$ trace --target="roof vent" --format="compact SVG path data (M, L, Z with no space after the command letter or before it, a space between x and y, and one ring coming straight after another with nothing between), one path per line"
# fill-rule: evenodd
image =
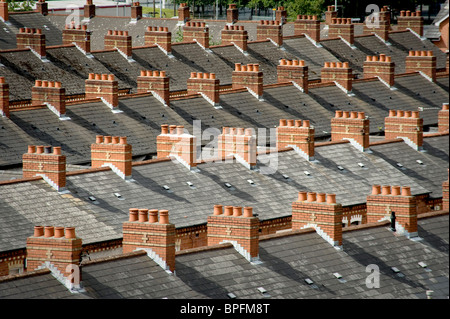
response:
M193 183L188 181L187 184L187 185L191 187L191 188L194 187Z
M311 285L315 283L310 279L310 278L306 278L305 281L308 285Z
M114 196L118 198L120 200L124 200L124 199L120 193L114 193Z
M346 280L342 278L342 275L336 272L332 274L337 278L339 282L344 283L346 282Z
M336 167L341 171L345 170L344 169L344 167L343 167L339 165L339 166Z
M362 168L366 167L365 166L363 163L359 162L358 165Z
M308 176L312 175L309 173L311 172L306 171L304 171L304 174Z
M167 185L163 185L163 188L167 191L171 190L169 189L171 188Z
M391 267L391 270L399 277L404 277L404 274L400 272L400 270L396 267Z
M424 165L423 161L419 160L416 160L416 162L420 165Z
M233 293L229 293L227 294L228 298L232 299L236 299L238 297Z
M403 168L403 165L400 163L396 163L397 166L401 168Z
M224 185L228 188L231 188L233 186L229 183L227 181Z
M285 174L282 175L284 179L289 179L289 176Z
M266 298L270 297L270 294L268 294L267 290L262 287L258 287L257 290Z
M252 185L255 185L254 181L250 179L246 181L248 182L248 183Z
M423 268L423 270L424 268L426 272L431 272L431 269L429 269L427 264L424 262L419 262L419 264L418 262L419 266Z

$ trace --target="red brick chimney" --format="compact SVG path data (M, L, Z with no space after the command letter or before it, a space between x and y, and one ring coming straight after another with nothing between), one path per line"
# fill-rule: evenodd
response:
M220 83L219 79L216 79L216 74L212 73L191 72L190 78L187 81L187 90L189 94L194 93L200 93L208 102L214 106L218 106L220 101L219 94L219 87Z
M224 158L228 156L233 155L236 160L245 166L249 169L252 169L256 167L257 160L256 157L257 148L256 141L256 137L253 132L253 129L235 128L224 127L222 133L218 137L218 152L220 157Z
M41 58L44 58L46 55L46 44L45 35L43 34L41 29L27 28L20 28L18 33L16 37L17 37L17 48L21 49L24 48L30 48L35 54Z
M405 65L406 69L406 72L419 72L432 82L436 82L436 57L431 49L430 51L409 51L409 55L406 57L406 61Z
M379 12L378 21L375 17L371 16L368 16L365 20L363 24L363 34L374 34L380 38L386 43L389 39L390 24L388 20L385 19L385 15L382 14L382 12Z
M75 26L75 24L71 24L69 25L65 25L65 28L62 33L63 37L62 40L64 44L70 44L74 43L84 54L89 54L91 51L91 33L93 32L87 30L87 25L81 25Z
M132 178L132 146L127 143L127 138L125 137L96 135L96 143L91 144L91 167L95 168L108 166L119 176L123 179L128 180Z
M397 17L397 28L400 32L400 30L405 30L409 29L414 32L419 36L423 36L424 20L422 16L421 15L421 11L412 12L408 10L409 11L400 11L400 16Z
M49 107L49 109L61 118L65 118L66 108L66 103L65 88L61 87L61 82L55 81L48 81L36 80L35 85L32 89L32 104L33 106L45 104Z
M5 0L0 0L0 20L4 21L5 22L9 20L8 5L7 1Z
M86 0L86 4L84 6L84 18L86 19L90 19L94 17L95 17L96 13L96 7L93 3L93 0Z
M317 18L317 16L305 15L298 15L294 23L294 35L304 35L308 37L313 41L317 43L320 42L320 22Z
M85 99L92 99L99 98L114 111L118 109L119 102L118 101L118 83L115 79L114 74L96 74L90 73L88 78L85 82Z
M278 6L275 12L275 21L277 21L282 25L284 25L287 21L287 13L286 9L282 6L279 7Z
M339 37L347 42L347 44L352 45L354 44L354 25L351 21L351 18L333 18L330 25L329 26L328 37L331 38L337 38Z
M391 57L380 53L380 56L366 56L366 60L363 65L363 73L364 78L379 77L377 78L387 86L391 88L395 85L395 63L391 61Z
M250 262L255 262L259 261L259 219L254 216L252 207L229 206L215 205L213 215L208 216L207 221L207 234L208 246L224 243L232 243L236 250Z
M117 49L123 55L128 59L132 57L132 37L128 33L128 31L109 30L107 34L104 38L104 47L106 50L111 49Z
M36 11L40 13L45 16L48 15L48 3L45 2L45 0L38 0L40 1L36 2Z
M29 145L27 153L23 154L23 178L29 178L37 176L42 176L44 180L59 192L65 190L66 182L66 156L61 154L61 147L53 147L53 152L51 146L37 146Z
M81 272L78 267L81 261L82 245L82 239L76 236L74 227L35 226L33 236L28 237L26 241L26 256L27 271L31 271L44 268L48 268L57 279L64 283L67 288L72 289L81 288Z
M337 110L335 116L331 121L331 141L349 140L353 146L362 152L369 150L369 145L370 123L364 112L355 112L343 111Z
M239 63L235 65L235 69L232 73L232 89L237 89L246 88L253 95L259 99L262 99L263 91L263 73L259 69L259 64L254 64L242 65Z
M192 135L184 133L184 126L169 125L165 124L161 126L161 134L157 138L156 145L157 143L157 158L175 157L178 161L189 169L193 169L197 166L196 137Z
M170 80L165 71L161 71L141 70L140 75L137 79L137 92L142 93L151 92L153 96L159 100L163 105L168 106L170 105Z
M278 47L283 45L283 39L282 26L279 21L269 20L260 20L259 24L257 24L257 40L265 40L270 39L274 44L278 46Z
M123 223L123 253L128 253L137 250L145 250L150 257L164 269L173 273L175 270L175 225L169 222L169 214L168 210L146 209L139 209L133 208L129 210L129 220Z
M389 116L385 118L385 139L391 139L402 138L407 144L413 148L418 151L422 150L423 142L423 120L420 116L419 111L389 110Z
M178 21L180 21L183 23L185 23L190 20L190 14L189 7L187 3L180 3L180 5L178 9Z
M382 20L387 21L389 26L391 23L391 12L389 7L385 5L381 8L380 9L379 16L381 21Z
M229 6L227 10L227 24L233 24L237 22L238 22L239 15L239 11L236 5L237 4L229 4Z
M447 180L443 182L442 186L443 190L442 189L443 195L443 200L442 198L443 206L443 210L449 210L449 176L447 176Z
M332 22L332 19L337 18L337 12L335 6L329 6L328 5L327 10L325 13L325 24L329 26Z
M448 132L449 130L449 105L448 103L444 103L442 106L442 108L438 113L438 131L441 132ZM0 89L1 87L1 79L0 81ZM1 100L0 102L1 104Z
M168 27L154 27L150 26L146 28L145 36L145 45L148 46L156 44L166 55L171 54L172 50L171 49L171 45L172 37L171 33L168 29Z
M324 83L333 82L345 92L350 93L352 89L353 74L348 62L325 62L324 66L321 70L321 82Z
M291 82L304 93L308 93L308 66L306 66L304 60L291 60L281 59L280 63L277 67L277 77L278 83L287 82Z
M292 120L280 119L280 123L276 130L277 142L277 149L279 150L287 147L291 147L304 158L309 161L314 160L314 156L315 152L314 145L315 129L310 126L309 120Z
M228 45L233 44L239 48L242 52L247 52L247 50L248 34L246 30L244 30L244 26L231 26L225 25L224 29L222 30L221 35L222 44L224 45Z
M140 2L133 2L131 8L131 19L134 23L142 18L143 10L141 4L140 6Z
M372 195L367 196L367 223L371 223L386 220L391 220L392 213L395 213L396 226L396 230L410 238L418 236L417 217L417 204L415 196L412 196L410 187L372 185Z
M209 49L209 28L207 27L205 22L186 22L183 28L183 42L196 42L205 49Z
M3 116L9 118L10 114L9 107L9 84L7 83L6 82L4 77L0 77L0 116Z
M333 246L337 248L342 248L342 216L343 212L342 205L336 202L336 194L330 194L310 192L304 192L302 191L298 193L298 199L292 203L292 230L296 230L313 227L318 234Z

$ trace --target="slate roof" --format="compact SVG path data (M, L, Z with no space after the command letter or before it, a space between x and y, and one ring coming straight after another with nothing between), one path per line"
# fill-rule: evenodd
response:
M161 103L151 96L124 98L119 99L119 107L124 113L115 114L102 102L68 105L65 109L71 121L61 121L47 108L11 112L10 119L0 117L0 147L4 150L4 154L0 159L0 166L16 165L21 163L21 158L28 145L44 145L61 146L69 164L89 163L90 159L90 145L95 139L95 135L128 136L135 156L144 156L156 153L156 136L160 134L160 124L183 125L192 133L193 120L201 120L202 129L213 128L220 130L225 126L233 127L274 128L279 125L279 119L307 119L314 125L316 139L328 139L331 131L330 122L336 110L363 111L369 116L371 133L377 133L384 129L384 119L391 109L416 110L423 107L421 114L426 126L437 124L437 115L443 103L448 102L448 77L439 78L434 85L418 74L409 76L396 78L395 91L391 90L378 81L369 81L355 82L353 86L354 96L350 97L334 85L323 87L310 88L309 94L304 94L290 84L265 89L263 96L264 101L259 101L247 92L240 92L221 94L220 101L221 109L215 109L203 98L178 99L171 101L171 108L163 107ZM210 137L203 137L202 144L209 143Z
M448 166L438 164L448 160L448 156L440 154L441 158L432 166L426 165L437 179L431 186L429 181L424 182L414 174L398 169L389 157L376 150L372 153L361 153L348 143L316 147L315 161L308 162L293 151L271 154L258 156L259 171L249 170L239 163L233 161L199 164L199 172L191 172L182 165L169 161L133 166L133 182L126 182L110 170L67 176L67 188L71 193L60 195L42 180L1 185L0 190L0 214L2 221L0 228L0 251L23 248L30 231L34 225L56 225L76 227L77 233L86 244L101 241L121 238L122 224L128 217L129 207L142 207L170 210L170 221L178 228L205 224L214 204L241 206L252 206L262 221L291 215L291 205L300 190L336 194L337 200L345 206L364 204L373 184L410 186L414 195L431 193L445 179ZM413 159L420 155L411 148L404 148L398 143L405 156ZM439 138L430 136L426 141L436 139L433 145L448 144L448 136ZM164 190L163 185L169 186L170 190ZM96 201L89 200L89 196L94 196ZM229 189L224 183L232 184ZM254 180L252 185L247 180ZM310 175L304 175L307 170Z
M38 275L0 283L0 298L31 298L44 295L48 298L102 298L115 299L119 298L184 299L228 299L227 293L233 293L237 299L295 299L299 298L318 299L377 299L425 299L427 290L434 290L434 299L447 299L449 294L448 254L448 214L418 220L420 241L410 240L403 236L396 236L384 226L343 232L343 250L337 251L314 232L306 232L262 240L259 244L259 255L262 263L252 264L245 259L229 244L220 249L205 249L190 253L176 254L176 276L168 274L145 255L137 252L123 257L82 265L84 293L67 295L50 275ZM368 273L365 268L370 265L376 265L380 272L380 287L376 289L368 288L365 283ZM397 267L401 273L394 273L390 267ZM419 266L420 261L426 263L426 269ZM260 286L266 290L265 294L259 293ZM335 273L341 274L341 279L336 279ZM306 279L312 280L312 284L307 284Z
M446 0L444 4L442 4L441 9L431 24L425 29L424 30L424 36L427 38L431 40L436 40L440 39L441 35L439 25L446 17L448 20L449 12L449 2L450 1Z
M350 48L345 42L339 39L331 39L320 42L324 47L341 61L348 61L354 72L362 77L363 71L363 65L367 55L374 55L385 54L391 56L392 60L395 64L395 74L405 73L405 59L410 50L431 50L437 58L437 68L445 68L446 62L446 54L428 40L422 40L417 37L408 31L389 33L389 43L392 45L386 45L379 39L373 35L369 36L355 37L354 42L355 49Z

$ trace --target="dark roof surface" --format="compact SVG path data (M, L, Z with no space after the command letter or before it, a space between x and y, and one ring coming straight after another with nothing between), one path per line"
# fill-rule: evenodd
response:
M291 205L300 190L336 194L337 201L346 206L364 204L373 184L410 186L413 194L427 194L437 189L437 184L445 179L448 166L436 164L432 168L438 179L428 190L429 183L398 169L392 161L376 150L372 153L361 153L348 143L316 147L315 161L309 162L293 151L258 156L259 171L249 170L239 163L230 161L201 164L198 172L190 171L180 164L169 161L133 166L133 182L126 182L110 170L91 173L67 176L67 188L71 193L60 195L42 180L11 184L0 187L0 214L2 221L0 228L0 251L23 248L31 228L37 224L71 226L76 227L78 235L87 243L121 238L122 224L128 217L129 207L145 207L153 209L167 209L171 212L170 219L178 228L204 224L214 204L241 206L252 206L262 220L291 216ZM421 154L411 148L401 148L405 157L413 159ZM426 141L436 139L433 145L448 144L448 137L428 137ZM89 200L89 196L94 196L96 201ZM231 188L226 187L225 183L231 183ZM164 190L166 184L171 190Z
M49 274L0 283L0 296L7 298L35 298L37 288L41 297L44 292L47 297L60 298L161 298L176 299L205 298L228 299L227 293L232 293L239 299L262 299L281 298L285 299L308 298L330 299L339 298L363 299L372 298L392 299L396 298L425 299L427 290L433 290L433 299L447 299L449 294L448 255L448 215L418 220L420 241L410 240L403 236L396 236L385 227L379 227L343 232L343 251L336 250L314 232L281 237L260 241L259 252L261 263L251 264L229 245L221 249L212 249L176 255L176 276L168 274L145 255L137 253L125 258L108 260L82 266L84 293L68 295ZM378 268L380 285L377 289L369 288L366 284L368 266ZM397 267L401 273L393 273L392 267ZM420 266L420 261L428 265L425 269ZM263 294L257 288L264 288L267 292ZM312 280L312 284L307 284L306 279ZM336 278L335 273L341 275L340 279Z

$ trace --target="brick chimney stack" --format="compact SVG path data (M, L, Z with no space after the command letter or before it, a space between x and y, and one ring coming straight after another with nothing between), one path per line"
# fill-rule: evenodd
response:
M23 154L23 178L31 178L37 176L42 176L46 182L50 184L55 189L60 192L65 190L66 184L66 156L61 154L61 147L53 147L53 152L51 146L39 146L29 145L27 153Z
M286 24L287 20L287 13L286 9L282 6L279 7L278 6L275 12L275 21L277 21L282 25Z
M129 220L123 223L123 253L128 253L137 250L145 250L150 257L164 269L173 273L175 270L175 225L169 222L169 210L145 209L130 208L129 213Z
M376 18L372 16L368 16L365 20L363 24L363 34L374 34L380 37L383 41L387 42L389 39L390 24L388 20L386 20L385 15L380 12L379 13L378 20L376 20Z
M74 43L84 54L89 54L91 51L91 31L87 30L87 25L76 25L73 23L69 25L65 25L65 28L62 33L63 35L63 44L70 44Z
M88 78L85 82L85 98L90 99L101 98L103 102L107 105L114 111L118 109L119 102L118 101L118 83L113 74L96 74L90 73Z
M312 39L316 43L320 42L320 22L317 18L317 16L305 15L298 15L294 23L294 35L305 35Z
M84 6L84 17L87 21L88 20L95 17L96 13L96 7L93 3L93 0L86 0L86 4Z
M302 191L298 193L298 199L292 203L292 230L296 230L313 227L318 234L333 246L337 248L342 247L342 218L343 210L342 205L336 202L336 194L330 194L310 192L304 192Z
M259 69L259 64L254 64L242 65L239 63L235 65L235 69L232 73L232 89L236 89L245 88L253 95L259 99L262 99L263 91L263 73Z
M178 9L178 21L185 23L190 20L190 14L189 7L187 3L180 3L180 5Z
M190 78L187 81L187 90L189 94L194 93L200 93L208 102L214 106L218 106L220 101L219 92L220 83L219 79L216 79L216 75L213 73L191 72Z
M161 134L157 138L156 144L157 146L157 158L175 157L179 162L189 169L193 169L197 166L196 137L192 135L184 133L184 126L169 125L165 124L161 126Z
M423 142L423 120L420 116L419 111L389 110L389 116L385 118L385 139L391 139L402 138L407 144L413 148L418 151L422 150Z
M349 140L353 146L362 152L369 150L369 145L370 123L364 112L355 112L343 111L337 110L335 116L331 121L331 141Z
M32 86L32 104L33 106L45 104L60 118L64 118L66 113L66 103L65 88L62 87L61 82L55 81L50 81L36 80L33 88Z
M328 5L327 10L325 13L325 23L328 27L332 22L332 19L337 18L337 12L335 6L329 6Z
M442 106L442 108L438 113L438 131L441 132L448 132L449 130L449 105L448 103L444 103ZM0 82L0 89L1 87L1 80ZM1 100L0 102L1 104Z
M127 143L127 138L125 137L96 135L96 143L91 144L91 167L95 168L108 166L119 176L123 179L128 180L132 178L132 146Z
M45 2L45 0L38 0L40 1L36 2L36 11L40 13L45 16L48 15L48 3Z
M104 47L106 50L111 49L117 49L123 55L128 59L132 57L132 37L128 33L128 31L109 30L107 34L104 38Z
M209 49L209 28L207 27L205 22L186 22L183 28L183 42L196 42L205 49Z
M421 11L412 12L408 10L409 11L400 11L400 16L397 17L397 28L400 32L400 30L405 30L409 29L416 33L417 35L422 36L423 36L424 23L424 19L421 14Z
M163 105L168 106L170 105L170 80L165 71L161 71L141 70L140 75L137 79L137 92L142 93L151 92L153 96L159 100Z
M8 21L9 19L8 4L6 0L0 0L0 20L4 22Z
M348 62L325 62L324 66L321 70L321 82L323 83L334 82L339 87L347 93L350 93L352 90L353 74Z
M418 236L417 217L417 204L415 196L412 196L410 187L372 185L372 195L367 196L367 223L371 223L386 220L391 220L392 214L393 212L395 214L396 226L396 230L410 238Z
M9 102L9 84L7 83L6 82L4 77L0 77L0 116L6 117L8 118L10 117Z
M46 55L46 44L45 35L43 34L41 29L27 28L20 28L18 33L16 37L17 37L17 48L21 49L24 48L29 48L37 55L43 59Z
M233 44L239 48L240 48L242 52L246 52L247 50L248 34L246 30L244 30L244 26L231 26L225 25L225 26L221 33L222 44L224 45L228 45Z
M237 4L229 4L229 6L227 10L227 24L234 24L238 22L239 18L239 11L236 5Z
M351 20L351 18L333 18L330 25L329 26L328 37L331 38L336 38L340 37L344 40L350 45L354 45L354 25Z
M405 65L406 69L406 72L419 72L431 81L436 83L436 68L437 64L433 51L429 50L430 51L409 51L409 55L406 57L406 61Z
M303 92L307 94L308 92L308 66L306 66L304 60L291 60L281 59L280 63L277 67L277 77L278 83L287 82L291 82L298 88Z
M269 39L278 46L282 46L283 42L283 39L282 26L279 21L269 20L260 20L259 24L257 24L257 40L265 40Z
M58 279L64 282L66 287L70 289L74 289L81 288L81 272L78 267L81 261L82 245L82 239L76 236L74 227L35 226L33 236L28 237L26 241L27 265L27 271L31 271L43 268L49 268Z
M252 207L230 206L214 205L214 214L207 217L207 232L208 246L224 243L232 243L236 250L250 262L254 262L259 260L259 219L254 216Z
M380 56L366 56L366 60L363 65L363 74L364 78L378 77L384 84L391 88L395 85L395 63L391 61L391 57L380 53Z
M131 19L134 23L142 18L143 10L141 4L140 6L140 2L133 2L131 8Z
M218 137L218 150L220 158L224 158L228 156L233 155L236 160L245 166L249 169L255 168L257 163L256 154L257 152L256 137L254 134L253 129L236 128L224 127L222 133Z
M314 145L315 129L310 124L309 120L292 120L280 119L280 123L276 130L277 142L277 149L279 150L287 147L291 147L304 158L309 161L314 160L314 156L315 152Z
M168 29L168 27L154 27L150 26L146 28L145 36L145 45L147 46L156 44L166 55L171 54L172 50L171 49L171 45L172 37L171 33Z
M449 171L448 169L447 180L443 182L442 186L443 198L442 200L443 204L443 210L449 210L449 175Z
M387 22L390 27L391 21L391 12L389 7L385 5L381 8L380 9L379 16L381 21L382 20L387 21Z

